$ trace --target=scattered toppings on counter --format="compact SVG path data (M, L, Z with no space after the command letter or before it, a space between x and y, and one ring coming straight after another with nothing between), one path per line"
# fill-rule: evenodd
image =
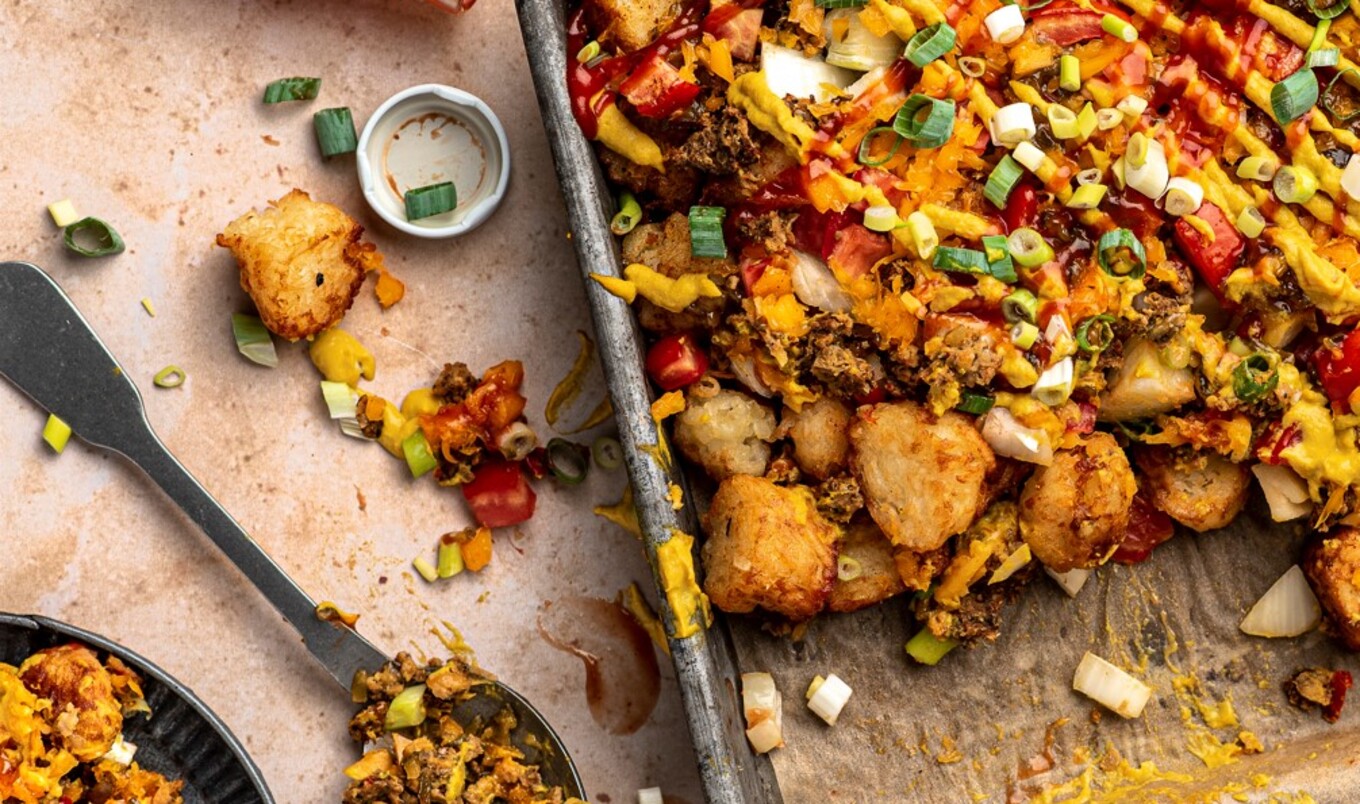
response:
M69 441L72 431L69 425L54 414L49 415L42 432L42 438L55 453L61 454Z
M664 796L660 787L652 787L650 788L642 788L637 791L637 804L664 804Z
M1076 670L1072 684L1074 690L1087 696L1125 718L1138 718L1151 696L1151 688L1118 667L1088 651L1084 655Z
M124 720L138 713L149 714L137 674L112 655L102 659L88 647L74 642L32 653L18 668L0 663L0 800L11 802L144 801L160 804L180 804L182 783L142 768L134 760L138 747L123 740Z
M1309 711L1315 706L1320 707L1323 718L1330 723L1335 723L1339 718L1343 709L1348 691L1353 684L1352 675L1347 671L1335 671L1323 668L1308 668L1300 671L1284 682L1283 687L1287 698L1291 704L1305 711Z
M153 382L156 387L164 388L168 389L181 387L186 380L187 376L183 369L176 365L171 364L167 366L159 371L153 378Z
M346 106L320 110L313 115L314 128L319 149L323 157L327 158L356 151L358 140L351 110Z
M270 368L278 367L278 357L276 349L269 331L258 316L236 313L231 318L233 335L238 351L251 362Z
M848 702L853 690L835 674L828 674L825 678L819 675L812 680L806 693L807 707L830 727L835 725L844 707Z
M407 220L413 221L449 212L458 206L457 194L453 182L446 181L408 190L403 197Z
M777 690L773 677L767 672L741 674L741 690L747 737L754 751L760 755L784 746L782 723L783 717L781 693Z
M63 227L63 241L67 250L84 257L101 257L119 254L125 250L125 244L118 232L108 223L96 217L85 217Z
M48 205L47 210L54 224L59 228L63 229L81 219L71 199L62 199Z
M1241 631L1251 635L1265 637L1295 637L1313 630L1320 622L1322 610L1299 565L1294 565L1275 582L1253 606L1240 625Z
M268 104L315 99L319 93L322 79L311 77L291 77L275 80L266 86L263 96L263 103Z

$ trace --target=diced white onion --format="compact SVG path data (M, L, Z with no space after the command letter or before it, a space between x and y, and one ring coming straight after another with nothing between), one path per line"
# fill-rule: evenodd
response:
M761 46L761 70L771 91L780 98L790 94L796 98L811 98L818 103L827 100L831 95L830 87L842 89L850 85L857 76L853 71L827 64L819 58L809 58L800 51L765 42Z
M1164 147L1157 140L1150 140L1148 144L1146 158L1142 165L1135 167L1126 160L1124 167L1124 179L1127 186L1146 196L1155 200L1161 197L1166 190L1170 179L1169 169Z
M1103 171L1099 168L1090 168L1077 173L1075 177L1078 185L1082 186L1099 183L1103 177Z
M1083 657L1074 674L1073 689L1089 697L1125 718L1135 718L1140 715L1151 695L1150 687L1109 662L1088 651Z
M742 690L744 714L747 726L746 734L755 753L765 753L784 744L782 729L782 696L777 690L772 676L768 673L744 673L742 677Z
M1010 44L1015 42L1023 35L1025 28L1025 22L1024 17L1018 5L1004 5L986 16L984 23L992 39L999 44Z
M1028 103L1018 102L1000 108L991 119L991 132L995 140L1001 145L1010 146L1029 140L1036 134L1037 130L1032 106Z
M1141 97L1135 95L1131 95L1124 98L1117 103L1115 108L1123 114L1131 121L1135 120L1142 115L1148 105L1148 101Z
M872 231L879 232L890 232L898 225L899 221L896 209L890 205L869 206L864 213L864 226Z
M130 766L137 750L137 746L131 743L125 741L121 733L115 740L109 751L101 758L125 767Z
M1174 177L1169 179L1163 202L1163 208L1168 214L1178 217L1196 212L1203 203L1204 192L1202 186L1190 179L1183 177Z
M996 454L1006 457L1046 466L1052 463L1053 451L1047 431L1028 427L1019 422L1007 408L993 407L983 418L981 435Z
M853 305L853 301L841 286L831 269L824 262L809 254L796 250L792 250L794 261L791 271L791 283L795 294L800 301L809 306L830 312L848 312Z
M1044 161L1046 154L1031 142L1025 141L1016 145L1013 154L1014 159L1031 172L1037 172Z
M1348 196L1353 199L1360 199L1360 154L1352 154L1347 163L1340 180L1341 187Z
M735 355L730 357L730 369L733 375L749 390L762 397L769 398L774 394L773 389L761 379L756 369L754 359L748 355Z
M828 674L822 684L818 686L815 692L808 701L807 706L829 725L835 725L839 715L852 694L852 689L842 680L834 674Z
M823 29L827 44L826 63L860 72L890 65L902 54L903 42L890 32L882 36L875 36L860 20L860 9L855 8L829 10L826 14ZM835 32L843 25L847 26L843 30L843 36L838 37Z
M1069 355L1046 369L1042 373L1032 389L1032 395L1041 402L1051 407L1059 406L1070 397L1074 384L1073 359Z
M1007 557L992 574L987 583L991 585L1005 581L1020 569L1029 564L1032 559L1032 551L1028 544L1022 544Z
M1075 598L1084 586L1091 575L1091 569L1079 568L1073 569L1066 572L1057 572L1045 566L1045 573L1060 586L1069 597Z
M1290 521L1309 514L1313 507L1306 482L1288 466L1259 463L1252 467L1252 472L1256 477L1269 506L1273 520L1277 522Z
M861 76L851 84L845 88L845 92L852 98L857 97L866 90L878 84L880 79L887 73L886 68L880 67L873 69Z
M1250 635L1265 637L1295 637L1313 630L1321 620L1321 608L1306 578L1298 565L1293 565L1276 581L1254 605L1239 626L1242 631Z
M664 804L664 799L661 788L657 787L638 789L637 794L638 804Z
M747 729L745 733L755 753L763 754L785 745L782 729L782 712L778 712L773 718L767 719Z

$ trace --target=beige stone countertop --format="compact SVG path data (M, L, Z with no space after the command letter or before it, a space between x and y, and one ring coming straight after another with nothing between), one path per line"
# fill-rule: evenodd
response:
M361 613L359 629L386 651L440 648L431 631L444 619L460 627L484 665L535 702L566 740L594 802L632 802L639 787L657 786L686 802L701 798L670 662L658 653L662 694L644 725L631 735L610 733L589 712L583 661L550 646L537 629L545 604L577 596L612 599L631 581L651 587L638 541L590 513L592 506L619 499L624 473L597 471L574 489L540 481L537 514L524 527L499 533L488 569L431 585L414 576L410 561L432 551L439 535L471 522L459 493L420 479L377 446L345 437L328 421L305 345L280 343L278 369L259 368L237 355L229 314L251 310L230 256L213 238L233 218L298 186L356 216L408 289L406 300L384 313L366 285L344 323L377 357L378 375L368 386L391 399L430 382L445 361L462 360L478 372L507 357L524 360L530 424L545 434L544 403L577 352L576 330L591 327L511 0L484 0L464 16L448 16L416 0L340 0L8 2L0 4L0 259L28 260L45 268L67 291L142 391L151 422L166 444L305 590ZM0 484L0 611L43 614L104 634L151 659L194 689L245 743L281 803L338 801L356 749L345 732L352 705L271 607L140 472L116 456L74 442L58 457L40 441L46 414L1 381ZM501 210L480 229L456 241L417 241L382 223L363 202L350 155L323 162L313 138L312 112L348 105L359 127L382 101L404 87L430 82L451 84L484 98L508 130L514 172ZM63 198L116 226L127 243L127 252L102 260L68 254L44 207ZM324 78L316 101L265 106L259 98L268 81L298 74ZM565 421L578 423L603 394L597 370ZM189 375L178 389L154 388L152 375L173 362Z

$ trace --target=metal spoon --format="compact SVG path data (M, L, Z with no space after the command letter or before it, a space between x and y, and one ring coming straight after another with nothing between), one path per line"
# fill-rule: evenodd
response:
M73 433L90 444L120 453L139 467L192 519L278 610L302 637L307 649L347 693L357 670L376 671L388 658L353 629L330 624L316 617L316 603L280 568L164 446L150 426L137 388L60 287L37 266L20 262L0 263L0 374L72 428ZM454 712L464 723L475 717L487 718L507 705L519 723L511 738L530 763L539 764L545 783L563 786L567 794L585 799L583 787L563 743L545 720L524 698L502 683L489 686Z

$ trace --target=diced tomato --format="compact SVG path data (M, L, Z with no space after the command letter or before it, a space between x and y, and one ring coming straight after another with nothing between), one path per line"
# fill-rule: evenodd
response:
M709 365L708 357L697 344L692 333L680 333L661 338L649 350L644 364L650 378L665 391L677 390L695 382L707 372Z
M1184 219L1178 219L1174 226L1175 243L1209 288L1222 300L1222 285L1227 276L1236 268L1245 246L1245 240L1218 206L1205 201L1195 215L1211 227L1214 235L1212 243L1197 229Z
M654 118L665 118L694 102L700 91L700 87L681 78L679 71L661 55L653 54L636 67L630 75L620 86L621 94L644 116Z
M824 260L828 259L836 244L835 234L850 223L850 213L830 211L823 213L810 208L800 211L792 226L794 238L799 248Z
M1331 400L1344 411L1350 412L1350 398L1360 384L1360 330L1353 330L1336 346L1320 345L1313 355L1313 363L1324 391Z
M1068 419L1065 426L1068 431L1080 434L1088 434L1093 432L1097 418L1097 409L1094 404L1087 402L1078 402L1077 407L1077 415Z
M1282 422L1277 421L1269 424L1258 440L1256 446L1256 455L1258 460L1264 463L1272 465L1279 465L1285 462L1282 454L1284 450L1301 442L1303 437L1297 424L1292 424L1287 427L1282 427Z
M1167 514L1155 508L1141 490L1135 495L1130 509L1129 520L1124 541L1111 557L1113 561L1124 564L1140 563L1148 558L1155 547L1171 538L1175 531L1173 522Z
M711 12L702 24L703 31L727 42L732 58L740 60L751 60L755 55L764 11L759 8L745 9L736 3L718 8Z
M485 527L505 527L521 523L532 517L536 503L536 495L524 474L519 463L507 461L494 456L476 467L473 479L461 486L463 494L477 522Z
M839 271L849 280L857 279L869 271L878 262L892 254L892 246L886 235L874 232L859 224L852 223L835 232L833 236L833 245L827 259L828 264Z
M1085 41L1101 37L1104 33L1101 24L1103 15L1094 11L1077 8L1071 3L1053 3L1032 13L1030 25L1037 41L1051 43L1063 48Z
M1335 671L1330 681L1331 693L1331 700L1323 712L1324 719L1330 723L1336 722L1339 718L1345 703L1347 693L1353 684L1352 675L1347 671Z
M882 386L876 386L867 393L855 397L855 400L858 405L874 405L885 401L887 397L887 390Z
M1003 213L1003 219L1009 233L1024 227L1033 227L1037 220L1038 206L1037 192L1033 186L1027 182L1023 182L1012 190Z
M748 297L752 295L754 286L764 273L771 262L767 259L761 259L752 261L744 261L741 266L741 276L745 292Z

